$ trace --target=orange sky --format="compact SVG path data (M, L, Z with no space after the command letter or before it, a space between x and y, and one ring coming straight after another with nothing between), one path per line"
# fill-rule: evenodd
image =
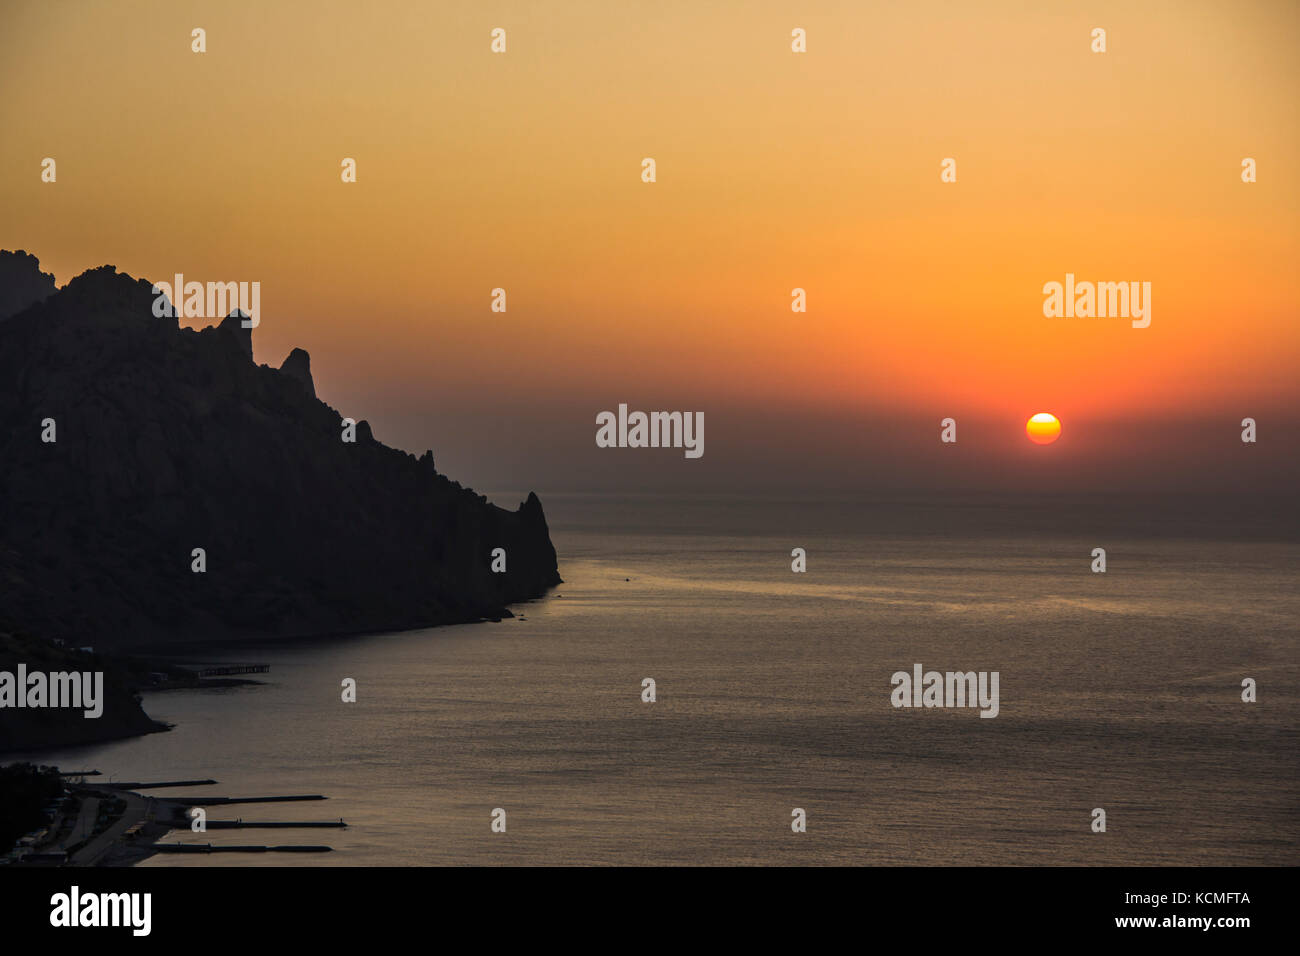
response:
M294 345L309 349L320 395L402 448L434 447L441 468L474 483L504 485L533 459L545 480L564 485L567 466L591 456L594 413L622 402L645 408L711 408L736 431L714 435L719 449L750 434L735 460L762 460L765 440L756 422L781 419L818 437L819 422L884 421L936 435L938 417L1006 424L1018 442L1027 415L1052 410L1066 423L1065 439L1091 428L1095 454L1130 461L1142 446L1101 435L1106 423L1179 420L1233 425L1245 415L1298 424L1300 197L1297 188L1300 5L1279 2L949 3L279 3L122 1L106 4L8 2L0 16L0 248L31 250L61 282L104 261L139 277L261 281L262 322L254 337L257 360L277 365ZM1154 321L1142 331L1122 319L1044 319L1042 285L1069 272L1081 279L1151 281ZM489 53L489 30L507 28L508 53ZM340 183L339 160L356 157L359 183ZM809 313L790 313L790 290L807 289ZM958 183L940 183L939 161L956 157ZM509 312L489 312L491 288L507 289ZM794 26L808 30L808 54L789 52ZM1257 159L1259 183L1240 182L1242 157ZM58 183L40 182L42 157L57 159ZM192 27L206 28L208 53L190 52ZM644 156L657 159L658 183L639 181ZM1105 27L1109 51L1091 53L1089 32ZM511 452L484 448L484 434L503 435ZM820 445L829 462L840 440L831 428Z

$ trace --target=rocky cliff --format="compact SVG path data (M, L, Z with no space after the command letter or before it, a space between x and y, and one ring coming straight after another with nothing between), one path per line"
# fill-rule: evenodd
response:
M357 422L355 443L344 442L342 414L316 397L308 353L295 348L279 369L253 363L251 335L235 315L199 332L154 314L151 284L106 266L88 271L57 291L31 255L0 255L0 373L0 626L109 651L235 638L328 634L406 628L500 617L509 603L535 597L560 581L543 508L533 493L512 513L437 473L431 451L419 458L377 442L366 422ZM491 553L505 548L506 573L493 573ZM195 549L202 549L206 571L195 572Z

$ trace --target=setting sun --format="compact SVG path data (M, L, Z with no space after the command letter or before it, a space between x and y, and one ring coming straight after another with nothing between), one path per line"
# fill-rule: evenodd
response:
M1060 434L1061 428L1059 420L1054 416L1048 413L1039 413L1032 416L1026 424L1026 433L1030 440L1038 444L1048 444L1056 441Z

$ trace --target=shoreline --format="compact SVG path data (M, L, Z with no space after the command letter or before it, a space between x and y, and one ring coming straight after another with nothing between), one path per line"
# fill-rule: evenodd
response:
M289 649L316 644L453 626L500 622L517 618L509 607L504 607L498 617L482 617L436 624L421 624L398 628L370 629L264 637L244 636L197 640L178 643L136 645L120 650L106 651L99 656L125 671L132 662L137 667L176 669L178 662L208 654L220 654L238 649L268 648ZM22 742L23 746L0 749L0 763L5 762L7 756L34 753L56 753L64 750L107 743L171 731L176 725L155 720L144 713L153 725L148 729L130 730L117 734L55 741L48 738ZM216 689L235 686L263 685L264 681L230 677L200 678L194 684L181 680L155 685L137 685L132 688L136 694L172 691ZM513 603L510 607L532 604L542 600L555 589L555 585L536 597Z
M292 647L318 642L342 641L348 639L406 633L412 631L487 623L497 623L517 617L509 607L534 603L545 598L544 594L522 601L514 602L508 607L502 608L499 616L484 616L399 626L279 635L250 635L200 638L192 641L171 641L164 643L147 643L125 647L119 652L123 656L173 656L183 659L202 653L216 653L228 649L273 646ZM555 589L556 585L548 588L547 592Z

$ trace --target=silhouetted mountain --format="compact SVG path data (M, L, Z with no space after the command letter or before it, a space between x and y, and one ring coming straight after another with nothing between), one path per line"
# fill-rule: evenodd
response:
M55 276L40 271L37 258L21 250L15 252L0 249L0 319L14 314L37 302L42 301L56 292Z
M560 581L541 503L533 493L512 513L437 473L431 451L419 458L376 442L367 423L357 423L355 443L344 443L341 414L315 397L308 353L295 348L279 370L252 362L251 332L234 315L202 331L180 328L176 319L155 317L151 285L106 266L88 271L51 295L33 256L3 257L2 296L19 309L0 324L0 626L99 650L264 635L302 635L385 630L501 617L508 603L536 597ZM507 572L491 572L491 551L505 548ZM196 548L205 550L206 572L191 571ZM53 419L54 443L41 439Z

